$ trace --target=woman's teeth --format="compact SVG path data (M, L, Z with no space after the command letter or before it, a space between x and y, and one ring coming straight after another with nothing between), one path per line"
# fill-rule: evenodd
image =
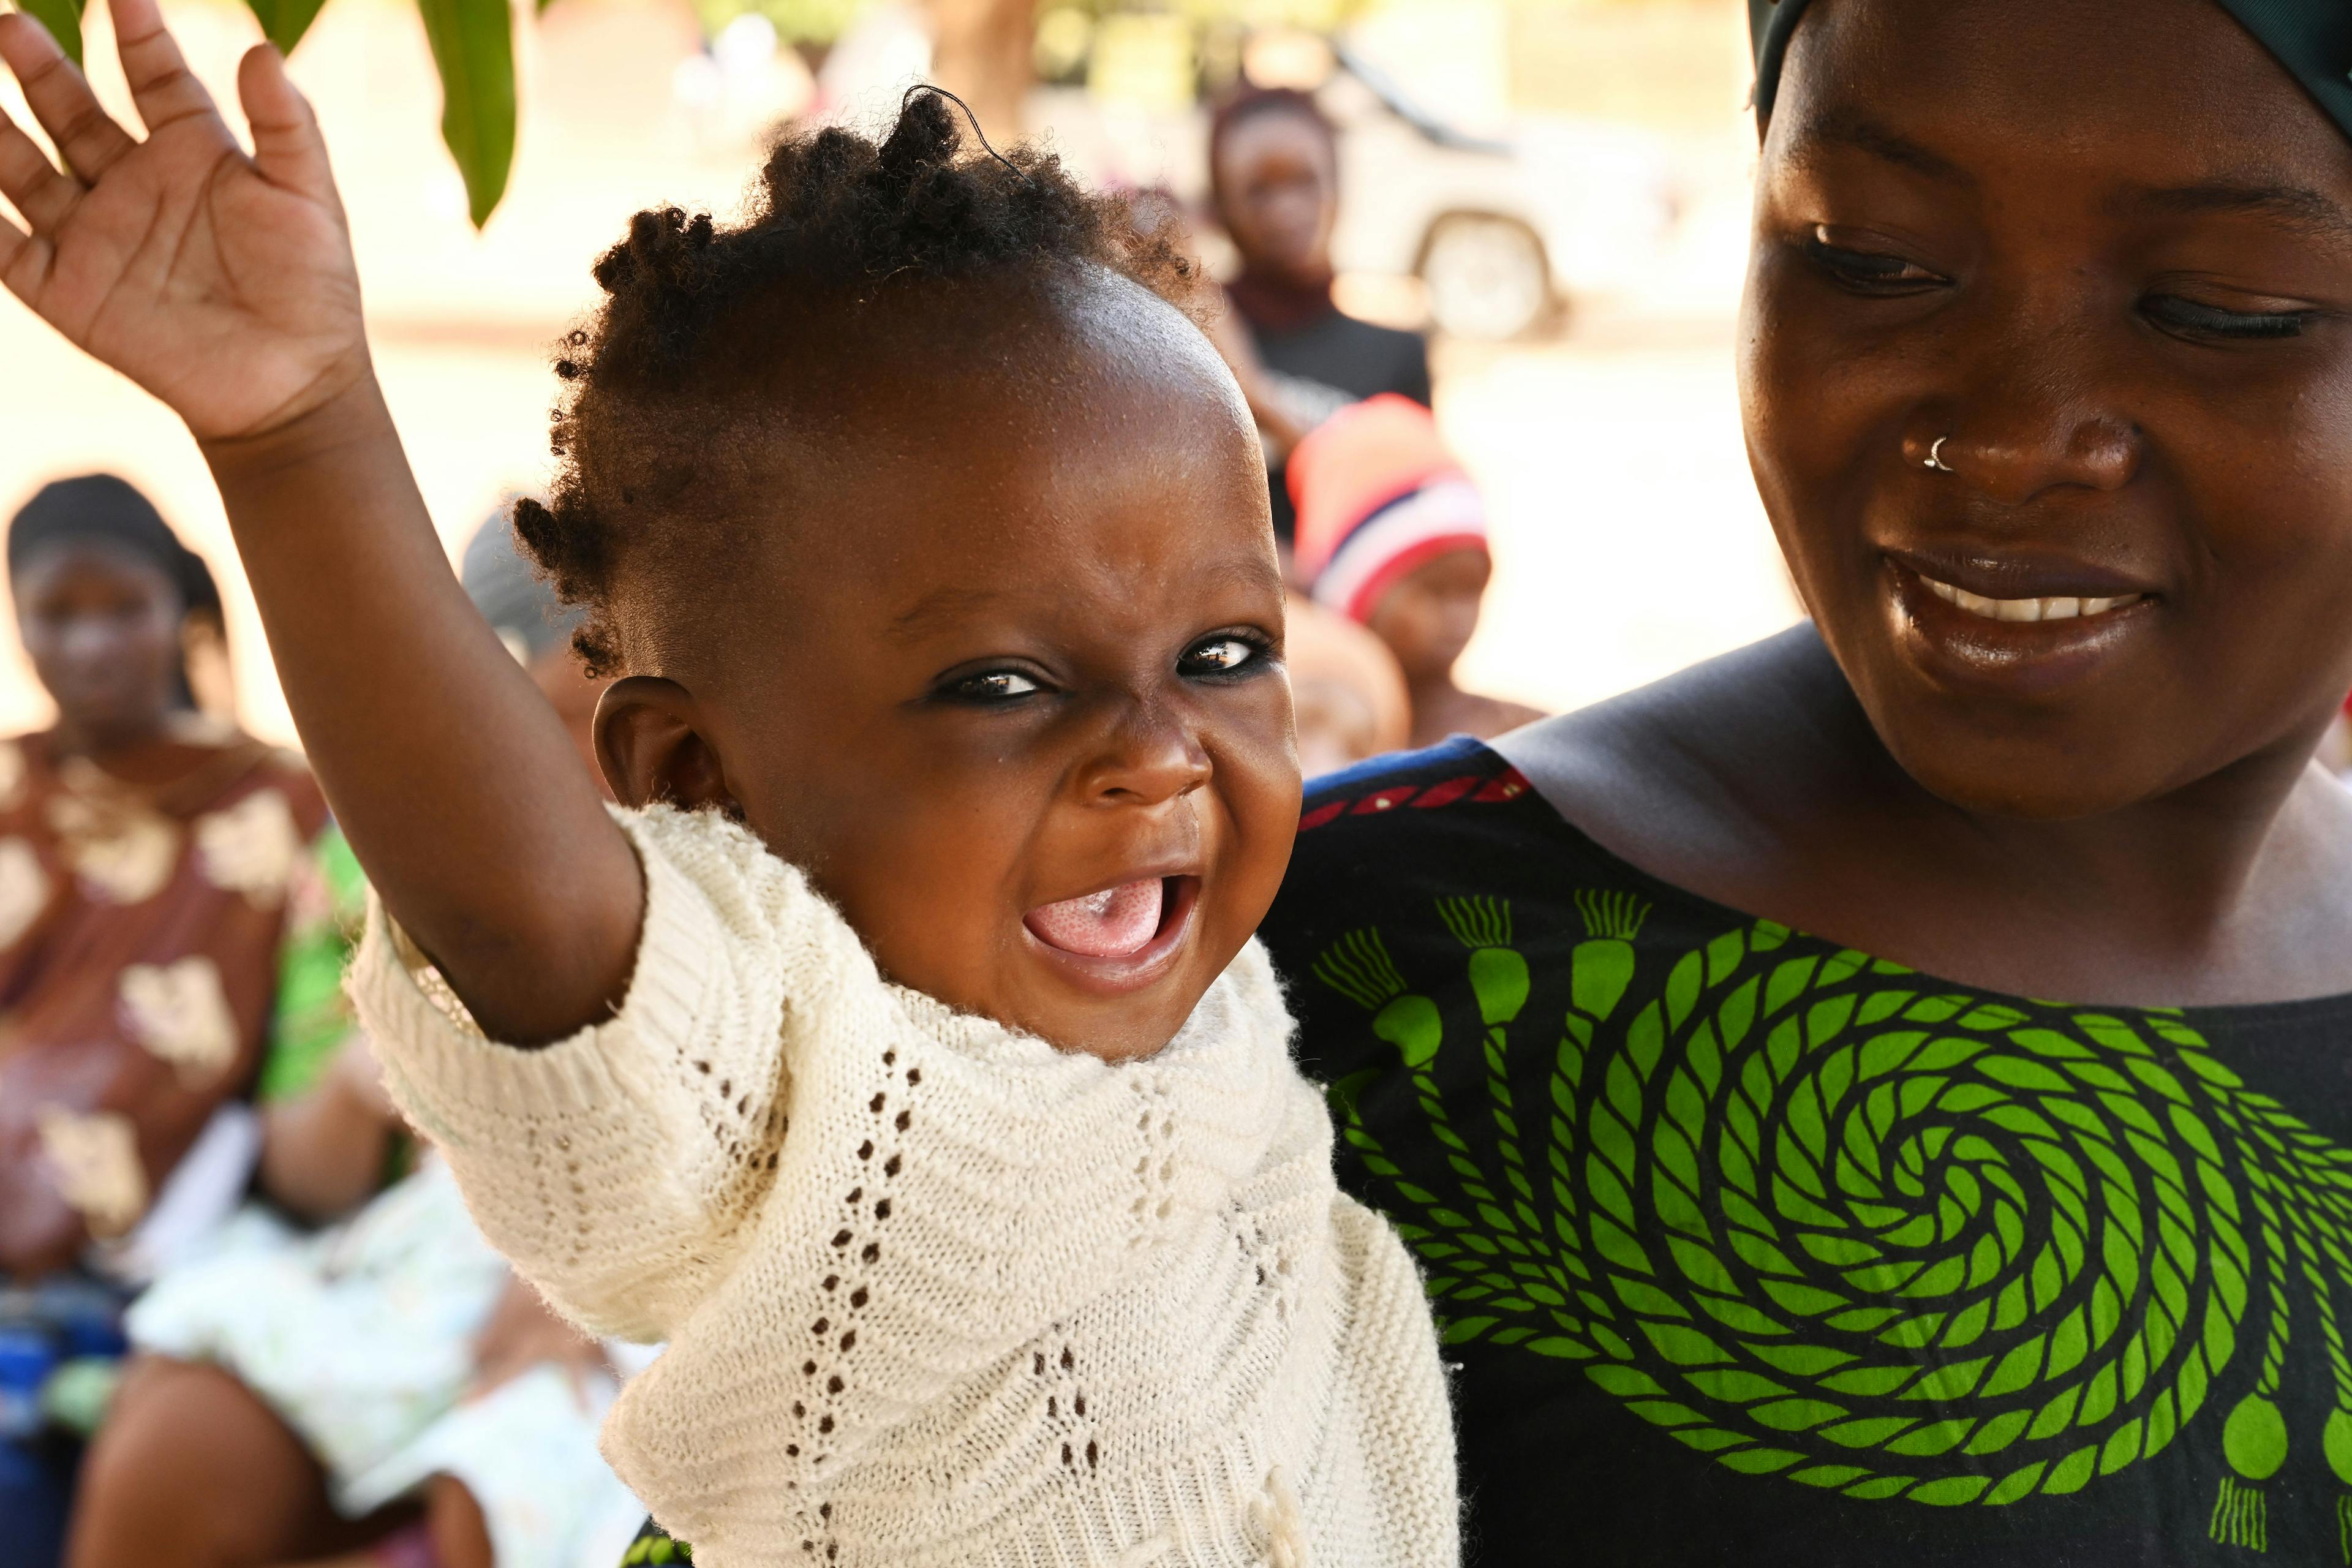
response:
M1163 902L1163 881L1154 877L1083 897L1044 905L1028 912L1024 921L1030 931L1047 945L1078 955L1097 958L1126 957L1146 947L1159 931Z
M1996 599L1979 595L1922 574L1921 580L1938 597L1971 614L1989 619L2011 622L2029 622L2068 619L2099 615L2139 602L2146 595L2135 594L2108 597L2061 597Z

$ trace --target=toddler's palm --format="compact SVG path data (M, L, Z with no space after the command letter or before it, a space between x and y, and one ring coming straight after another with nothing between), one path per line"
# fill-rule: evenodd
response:
M0 122L0 189L26 218L30 233L0 229L0 279L67 337L161 397L203 438L258 433L300 415L348 383L365 363L357 286L343 220L312 121L273 56L247 59L241 86L256 135L256 156L248 160L184 66L148 0L118 0L115 9L126 69L151 133L139 142L101 119L81 79L21 17L0 19L0 47L71 169L57 172L15 128Z

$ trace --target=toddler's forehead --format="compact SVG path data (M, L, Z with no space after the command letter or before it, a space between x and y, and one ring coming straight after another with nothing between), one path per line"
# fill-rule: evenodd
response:
M723 407L679 417L707 420L701 439L679 455L689 469L681 501L706 521L649 536L614 611L678 654L725 647L759 659L801 639L813 609L903 596L946 571L959 583L1023 582L1075 569L1109 530L1129 545L1175 550L1213 541L1220 518L1245 531L1261 525L1265 485L1253 425L1223 363L1193 323L1147 291L1105 272L1097 280L1011 302L940 288L872 331L854 336L836 322L840 341L779 356Z

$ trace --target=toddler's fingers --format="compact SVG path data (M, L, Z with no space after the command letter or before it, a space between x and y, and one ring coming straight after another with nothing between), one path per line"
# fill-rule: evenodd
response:
M22 216L34 234L53 233L85 191L84 185L57 171L47 153L4 112L0 112L0 193Z
M0 55L16 78L31 108L68 166L82 181L94 183L104 171L137 144L99 105L80 70L68 60L46 29L19 13L0 16Z
M241 60L238 76L239 97L250 127L257 165L272 183L296 190L340 212L340 203L323 141L311 106L289 79L283 55L267 42L251 48Z
M110 0L118 42L118 54L135 102L151 135L177 120L216 112L211 95L188 69L178 46L163 23L155 0Z
M47 241L31 236L5 216L0 216L0 281L12 292L29 303L45 279L52 250Z

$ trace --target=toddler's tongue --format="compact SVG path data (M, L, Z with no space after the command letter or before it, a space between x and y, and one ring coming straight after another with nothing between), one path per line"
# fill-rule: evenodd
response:
M1123 957L1142 949L1154 937L1160 922L1163 881L1155 877L1090 895L1041 906L1024 916L1025 925L1041 942L1072 953L1091 957Z

